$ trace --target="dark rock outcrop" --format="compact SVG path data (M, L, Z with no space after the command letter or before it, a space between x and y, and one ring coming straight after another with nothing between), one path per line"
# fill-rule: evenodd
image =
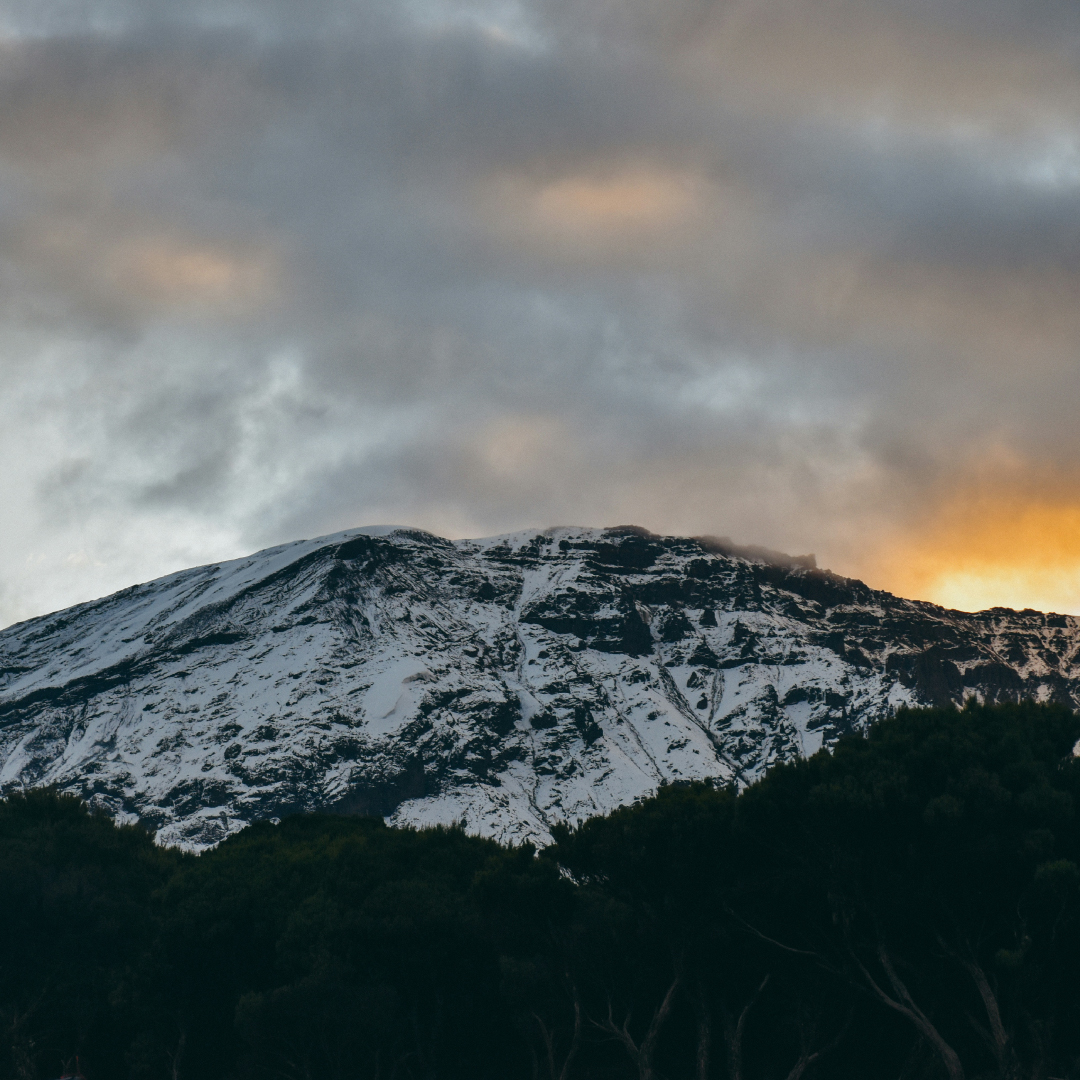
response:
M308 809L381 814L405 822L452 822L507 839L544 839L553 820L584 817L639 798L661 783L707 776L738 783L751 780L774 762L812 751L902 705L1034 699L1080 704L1079 631L1074 617L999 609L970 614L901 599L819 569L812 556L792 557L715 538L659 537L632 526L605 530L559 529L456 543L415 530L360 530L265 551L244 560L187 571L0 632L0 791L45 782L82 794L124 819L142 818L165 840L202 848L252 820Z

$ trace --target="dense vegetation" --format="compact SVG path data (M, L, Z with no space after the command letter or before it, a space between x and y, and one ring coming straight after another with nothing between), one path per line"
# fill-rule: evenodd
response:
M0 1078L49 1080L78 1057L88 1079L377 1078L775 1080L921 1077L1080 1078L1080 760L1072 756L1080 718L1057 706L972 707L905 712L815 758L780 767L742 794L701 785L666 788L650 801L559 832L554 847L509 849L455 830L395 831L376 819L312 816L255 825L199 858L157 848L138 827L117 827L71 798L33 791L0 802Z

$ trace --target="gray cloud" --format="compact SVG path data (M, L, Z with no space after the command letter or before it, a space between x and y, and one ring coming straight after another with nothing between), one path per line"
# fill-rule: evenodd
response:
M612 3L602 0L376 3L46 3L0 3L0 450L4 457L0 623L202 560L361 523L398 520L460 535L563 522L644 524L657 530L718 533L801 551L887 586L934 589L897 573L897 552L913 551L977 491L1066 509L1080 503L1076 363L1080 332L1080 16L1073 4L1000 0L977 6L919 0Z

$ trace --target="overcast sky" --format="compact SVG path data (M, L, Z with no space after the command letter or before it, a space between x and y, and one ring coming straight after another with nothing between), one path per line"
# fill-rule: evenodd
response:
M0 3L0 626L188 566L361 524L405 523L455 537L558 524L640 524L662 533L720 534L789 551L899 593L968 608L1001 604L1080 612L1080 7L1072 0L392 0L122 0Z

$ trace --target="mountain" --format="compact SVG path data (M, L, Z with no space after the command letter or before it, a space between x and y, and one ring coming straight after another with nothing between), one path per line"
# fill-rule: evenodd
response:
M412 529L366 528L273 548L245 559L188 570L0 631L0 792L47 783L84 796L122 820L142 820L166 843L202 849L254 820L314 809L383 815L400 824L465 823L467 829L508 841L547 840L551 823L593 816L652 792L662 783L709 777L742 784L760 776L772 763L814 751L904 704L1030 699L1080 704L1077 618L997 608L971 615L902 599L816 568L812 556L796 558L719 539L662 537L629 527L600 530L560 528L454 542Z

